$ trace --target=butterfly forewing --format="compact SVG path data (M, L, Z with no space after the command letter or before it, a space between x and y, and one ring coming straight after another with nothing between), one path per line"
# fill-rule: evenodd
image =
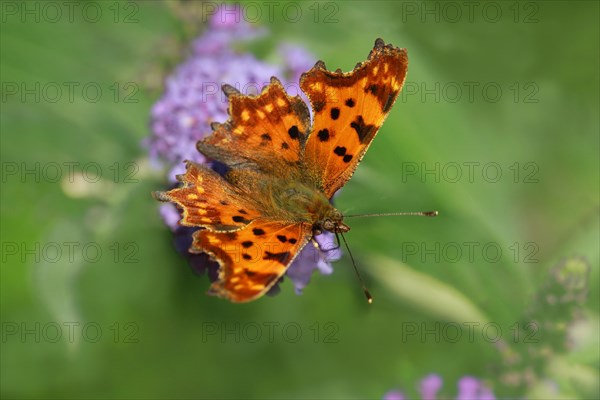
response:
M326 195L330 197L350 178L387 115L401 90L406 75L408 61L406 51L383 43L379 38L367 61L358 65L351 73L334 72L328 71L320 61L309 71L302 76L300 86L309 98L314 112L312 129L306 144L303 158L310 177L317 177Z
M270 83L259 96L244 96L238 93L229 95L230 107L229 106L230 120L223 124L214 124L214 133L198 143L198 148L202 153L231 167L255 168L265 171L281 174L295 167L308 134L309 126L309 113L306 104L298 97L289 97L278 79L273 78Z

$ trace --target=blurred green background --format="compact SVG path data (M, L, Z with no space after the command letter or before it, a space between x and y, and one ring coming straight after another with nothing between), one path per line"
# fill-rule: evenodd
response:
M271 20L265 3L259 23L271 33L249 48L274 63L273 50L281 40L303 45L331 68L351 69L368 54L376 37L408 49L410 61L406 88L355 175L336 199L339 210L355 213L438 209L439 218L380 218L352 220L348 239L375 301L366 305L347 256L335 264L332 276L316 275L300 297L286 279L280 295L237 306L205 295L208 279L195 277L173 248L171 232L164 226L149 192L164 187L165 173L151 168L141 142L148 134L149 109L161 92L162 80L183 57L187 43L204 29L201 3L121 2L80 3L69 19L68 8L55 1L64 14L55 21L55 13L42 2L3 2L0 40L2 93L1 136L2 180L1 205L1 392L3 398L377 398L394 388L416 397L419 379L436 372L444 378L443 394L453 398L457 379L468 374L484 380L497 396L598 398L599 130L599 7L597 1L495 2L470 9L461 2L293 2L303 15L293 22L281 12L287 5L279 2ZM586 298L561 306L551 305L552 267L574 272L590 288ZM93 177L98 165L103 174L99 181L88 185L69 182L68 165ZM90 82L102 87L102 95L93 103L94 87L82 90ZM53 81L65 90L53 103ZM74 97L69 99L65 85L74 82ZM420 173L439 166L439 175ZM38 84L37 95L22 91ZM454 179L457 164L463 175ZM58 164L63 176L55 179Z

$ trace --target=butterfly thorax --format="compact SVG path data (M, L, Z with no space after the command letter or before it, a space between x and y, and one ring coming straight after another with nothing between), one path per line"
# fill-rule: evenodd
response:
M314 233L318 234L325 230L333 232L347 232L350 228L344 223L342 214L333 206L322 192L316 189L299 182L281 182L281 185L276 185L272 191L272 199L275 207L288 216L288 218L298 221L307 222L312 224Z

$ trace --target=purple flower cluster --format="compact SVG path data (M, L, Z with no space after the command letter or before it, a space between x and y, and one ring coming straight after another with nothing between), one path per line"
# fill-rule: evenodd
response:
M470 376L463 376L458 382L457 386L458 392L455 398L457 400L495 400L494 393L479 380ZM438 397L438 393L442 387L443 381L439 375L435 374L430 374L421 380L419 384L419 391L421 400L436 400ZM400 390L394 390L386 393L383 397L384 400L404 400L408 398Z
M269 64L256 58L253 54L236 51L234 45L266 35L266 30L244 21L239 8L235 9L230 6L218 8L212 16L204 33L193 42L190 56L166 79L164 94L154 105L151 112L151 134L146 143L153 162L166 165L169 169L168 177L171 185L176 185L175 175L184 173L184 159L211 165L219 173L218 164L214 164L196 150L196 142L211 133L210 122L225 122L228 118L228 102L220 87L226 83L235 87L244 94L253 95L260 93L262 87L268 84L272 76L278 76L292 97L299 94L299 76L314 65L316 59L303 48L292 44L282 44L278 50L282 65ZM330 262L340 258L339 250L324 251L334 246L333 234L325 233L315 239L321 244L321 250L309 245L298 256L289 269L287 275L293 281L297 294L307 285L315 268L325 275L333 272ZM176 235L176 246L188 259L195 271L202 273L208 267L210 277L215 278L216 263L209 262L204 255L192 255L187 252L194 229L179 227L180 212L171 204L162 204L160 213L165 223Z

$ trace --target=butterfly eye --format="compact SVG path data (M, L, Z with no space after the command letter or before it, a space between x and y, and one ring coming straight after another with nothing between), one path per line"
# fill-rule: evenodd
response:
M330 231L332 231L333 230L335 226L334 222L329 219L325 219L327 220L324 220L322 225L323 229Z
M337 210L335 210L331 215L332 219L336 221L341 221L343 219L343 215Z

